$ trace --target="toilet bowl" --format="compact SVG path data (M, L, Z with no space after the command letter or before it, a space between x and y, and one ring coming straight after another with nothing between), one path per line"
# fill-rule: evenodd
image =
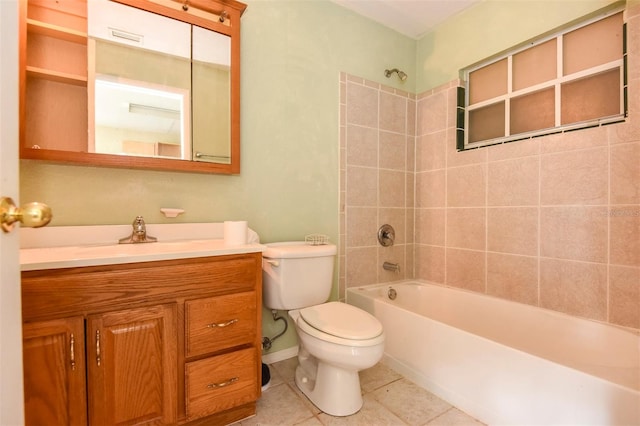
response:
M358 371L374 366L383 356L385 337L381 323L369 313L354 306L339 302L326 302L329 297L333 281L333 268L336 246L331 244L311 245L301 242L267 243L263 256L263 300L265 307L274 310L287 310L295 326L299 344L298 353L299 364L296 369L295 380L297 386L310 401L323 412L336 416L347 416L358 412L363 405Z
M295 325L299 343L298 359L300 363L296 369L295 380L297 386L309 399L316 406L325 413L336 416L348 416L359 411L363 403L358 371L374 366L381 358L384 352L384 334L379 321L362 310L340 302L330 302L325 304L288 312Z

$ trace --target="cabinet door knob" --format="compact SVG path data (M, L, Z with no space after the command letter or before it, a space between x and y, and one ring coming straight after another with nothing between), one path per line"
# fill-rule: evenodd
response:
M207 327L210 328L221 328L226 327L235 323L239 321L238 319L233 319L228 321L220 323L213 323L207 324Z
M13 228L15 222L20 222L27 227L41 227L46 225L51 221L52 217L51 208L44 203L34 202L25 204L22 208L18 208L10 197L0 197L0 221L3 232L10 232Z

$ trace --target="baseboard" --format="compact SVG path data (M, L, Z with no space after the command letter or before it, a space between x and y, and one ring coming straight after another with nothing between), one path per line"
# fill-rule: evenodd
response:
M298 346L294 346L286 349L281 350L276 352L264 354L262 356L262 362L266 364L270 364L281 361L291 358L296 357L298 353Z

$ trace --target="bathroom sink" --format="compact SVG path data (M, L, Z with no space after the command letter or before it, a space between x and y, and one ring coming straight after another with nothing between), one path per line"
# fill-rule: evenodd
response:
M186 241L177 241L146 243L128 244L119 244L88 246L60 247L60 249L69 250L74 257L99 256L114 257L144 255L166 253L174 253L207 251L221 248L223 244L223 240L188 240Z
M239 246L230 246L225 244L223 239L206 239L202 240L186 240L131 244L110 244L33 248L21 249L20 256L22 271L32 270L128 263L196 257L213 256L263 251L264 247L259 244L250 244Z

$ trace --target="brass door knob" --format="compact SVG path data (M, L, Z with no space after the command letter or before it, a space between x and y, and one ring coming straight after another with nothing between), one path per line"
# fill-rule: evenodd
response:
M41 227L46 225L51 221L52 217L51 209L47 204L36 202L28 203L19 209L10 197L0 197L0 221L3 232L8 232L12 230L15 223L20 221L26 227Z

